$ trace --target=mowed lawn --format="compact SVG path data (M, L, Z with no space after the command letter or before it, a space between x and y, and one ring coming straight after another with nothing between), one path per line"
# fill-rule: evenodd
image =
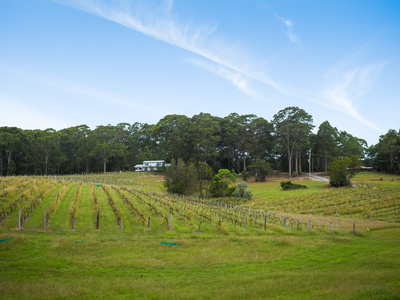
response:
M95 188L103 211L101 227L97 231L90 201L90 189L84 186L78 203L77 224L73 230L68 220L68 209L75 191L73 187L65 202L61 203L48 228L41 228L37 216L31 217L36 226L29 226L29 220L22 230L4 220L0 229L0 299L7 299L212 299L400 299L400 224L396 222L386 222L378 220L365 220L362 224L370 229L359 230L356 235L343 231L311 230L291 228L289 233L284 226L268 223L266 231L262 228L250 228L244 232L241 228L232 226L223 232L212 224L207 224L201 233L189 226L186 231L175 228L171 231L163 224L156 224L153 230L149 230L118 201L127 227L123 230L119 227L99 188ZM263 183L249 183L254 195L254 202L274 200L287 196L279 188L279 179ZM287 192L292 194L317 192L326 188L326 183L303 180L299 183L309 186L306 190ZM147 180L149 190L153 181L159 186L159 181L155 176Z

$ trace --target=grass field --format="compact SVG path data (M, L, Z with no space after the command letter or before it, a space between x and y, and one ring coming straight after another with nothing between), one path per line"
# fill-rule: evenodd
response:
M200 201L196 199L169 196L163 193L161 176L122 173L68 178L34 178L28 177L0 178L1 219L0 238L0 294L2 299L110 298L115 299L318 299L400 299L400 225L399 220L400 196L398 190L400 183L386 187L363 187L360 200L342 201L340 207L335 201L349 195L354 198L358 189L341 189L339 194L330 190L325 183L301 180L309 189L285 192L280 190L279 180L271 180L265 183L248 183L253 192L254 200L239 204L235 201ZM322 210L330 203L341 210L347 206L364 211L368 204L379 212L388 210L391 217L389 221L378 214L372 216L354 213L352 217L342 214L330 214ZM377 183L397 183L376 174L368 178L362 177L359 181L373 185L377 176ZM393 206L377 203L380 197L393 198ZM25 220L18 228L19 208L27 212ZM44 209L48 210L46 226L44 220ZM353 223L356 227L356 234L352 235ZM299 211L296 202L303 205ZM98 215L100 227L96 230ZM74 227L70 219L74 215Z

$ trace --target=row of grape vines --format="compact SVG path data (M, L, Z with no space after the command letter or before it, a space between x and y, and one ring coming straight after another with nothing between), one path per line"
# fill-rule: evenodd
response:
M277 230L306 230L310 231L316 228L324 230L340 230L339 225L334 220L336 216L358 219L385 219L389 217L391 221L398 221L400 212L399 189L382 187L378 188L330 189L317 193L275 201L260 201L257 205L253 202L240 204L236 202L209 201L192 197L186 197L143 189L138 185L113 185L86 183L73 181L64 181L59 178L27 177L6 177L0 179L0 223L14 215L18 214L18 226L24 226L35 212L39 214L44 214L44 222L43 227L51 226L50 221L60 209L60 203L68 201L68 211L59 213L67 214L73 229L79 210L79 202L83 201L82 190L83 185L90 186L90 204L92 208L93 229L102 229L103 224L106 220L104 216L105 205L111 210L115 218L115 224L118 229L124 230L124 220L132 221L149 230L173 231L177 228L185 227L192 232L202 232L203 228L219 231L232 231L239 232ZM77 189L73 196L67 197L67 193L74 185ZM105 199L102 206L98 198ZM42 206L43 211L37 211L38 206ZM312 215L321 217L316 220Z

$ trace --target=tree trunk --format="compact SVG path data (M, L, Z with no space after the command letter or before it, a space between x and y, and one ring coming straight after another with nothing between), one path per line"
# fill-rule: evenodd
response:
M8 162L7 167L7 171L8 169L7 173L9 173L9 170L11 161L12 153L14 151L9 151L11 152L6 153L7 159L7 164Z
M301 155L301 150L299 150L299 173L301 174L302 173L302 169L301 162L302 162Z
M48 163L49 155L46 151L45 156L45 174L47 177L48 169Z
M297 151L295 158L295 166L296 176L300 175L299 174L298 165L298 153Z
M106 160L103 160L103 170L105 174L106 172Z
M328 160L325 155L325 174L328 174Z
M289 178L291 177L292 169L292 157L290 152L288 149L288 157L289 165L289 169L288 174L289 172Z

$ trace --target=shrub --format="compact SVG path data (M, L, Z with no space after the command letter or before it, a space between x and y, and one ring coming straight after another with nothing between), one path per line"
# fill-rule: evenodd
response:
M284 181L280 183L283 190L287 190L302 189L306 189L307 187L305 185L295 184L290 181Z
M234 183L236 180L237 175L235 173L231 173L229 170L225 169L220 169L217 174L214 175L211 182L210 188L210 192L213 197L222 197L231 196L236 187L233 187L233 188L229 186L230 183Z
M236 187L235 192L234 190L233 195L237 198L245 198L246 200L250 200L252 197L252 193L251 189L248 189L248 186L246 182L245 181L241 181Z
M245 189L243 196L243 198L245 198L247 200L251 200L252 196L253 196L252 193L251 189Z
M330 176L330 186L336 187L351 186L351 179L359 170L361 166L361 163L355 155L350 157L337 158L329 165L328 172L328 176Z

